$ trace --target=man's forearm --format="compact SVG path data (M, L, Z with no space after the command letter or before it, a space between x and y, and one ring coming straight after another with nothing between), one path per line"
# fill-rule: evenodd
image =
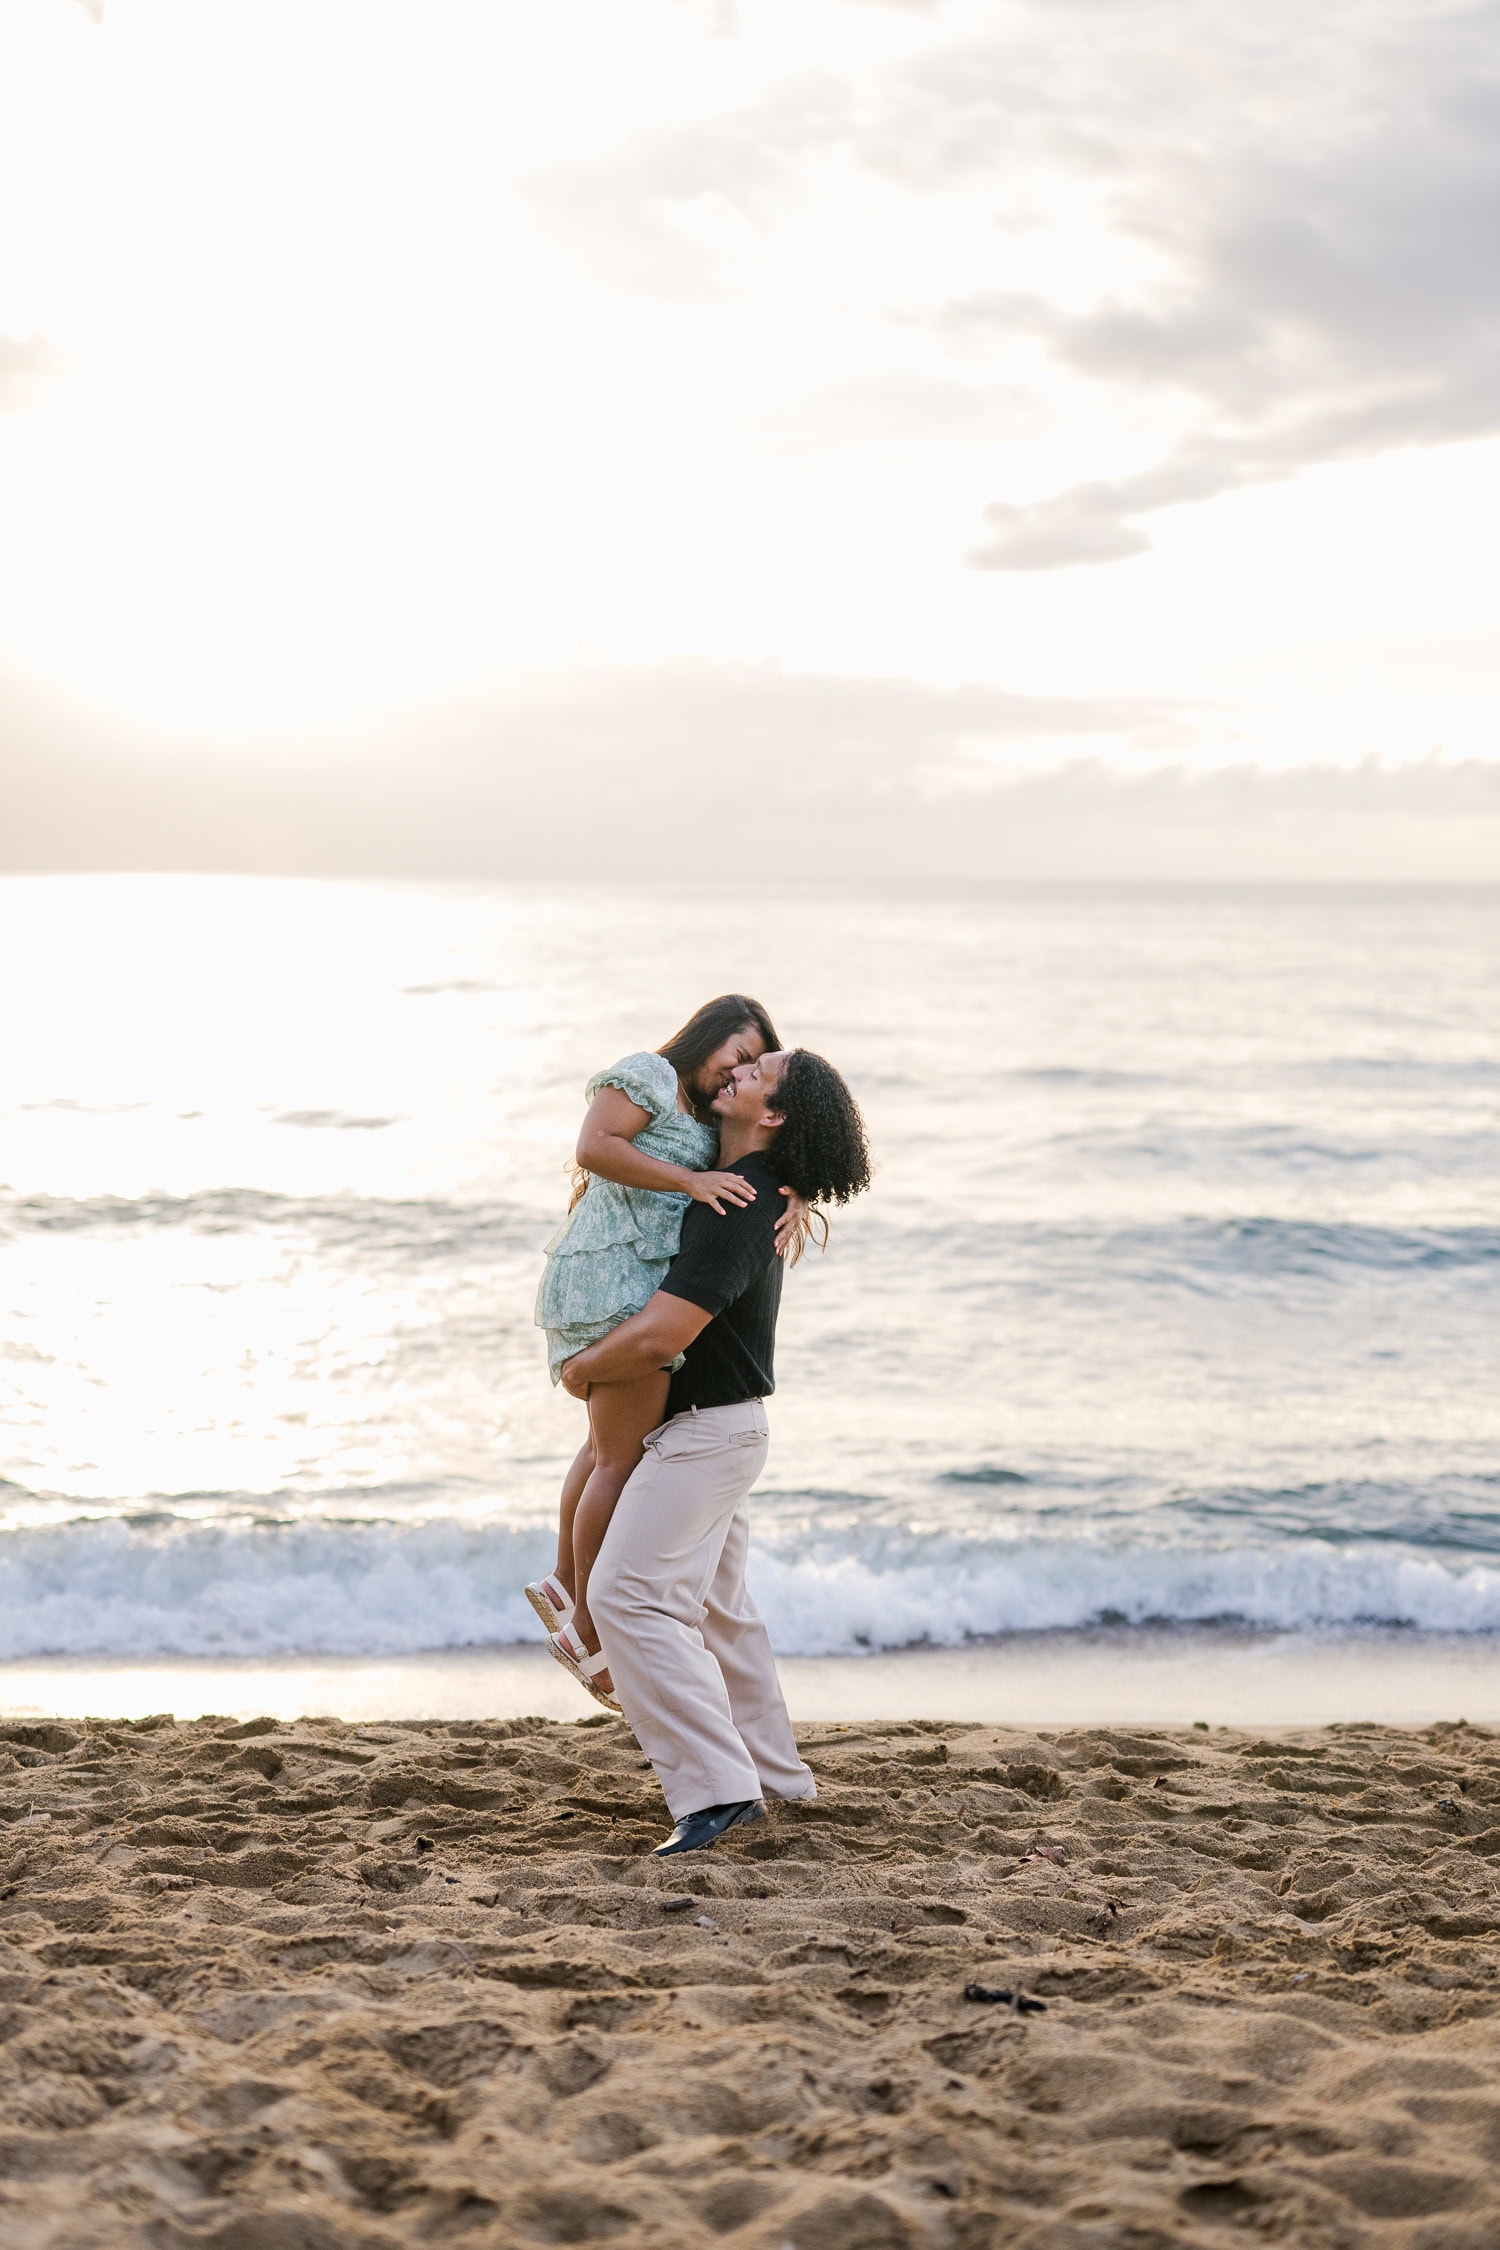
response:
M648 1333L626 1334L632 1323L625 1323L569 1363L574 1375L590 1383L630 1381L666 1364L661 1348Z
M630 1381L665 1367L686 1345L708 1318L681 1300L668 1300L671 1310L659 1309L654 1303L635 1315L569 1362L570 1377L588 1382L618 1383ZM688 1334L678 1334L686 1326Z

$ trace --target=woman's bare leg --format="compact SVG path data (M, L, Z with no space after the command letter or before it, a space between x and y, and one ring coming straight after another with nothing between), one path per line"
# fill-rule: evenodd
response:
M574 1523L579 1502L594 1464L592 1437L586 1439L568 1470L563 1483L560 1500L558 1546L555 1573L571 1596L574 1591Z
M574 1627L591 1653L601 1645L586 1604L588 1579L623 1487L642 1457L644 1439L664 1418L670 1376L663 1369L629 1383L593 1385L588 1400L595 1465L581 1493L574 1519ZM608 1687L608 1674L601 1676L601 1685Z

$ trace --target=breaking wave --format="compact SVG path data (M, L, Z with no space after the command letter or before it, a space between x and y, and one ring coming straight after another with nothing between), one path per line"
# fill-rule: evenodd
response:
M0 1659L70 1656L353 1654L377 1656L538 1640L541 1631L520 1589L552 1560L550 1529L498 1519L396 1521L187 1521L160 1515L95 1516L11 1531L0 1546ZM1500 1559L1387 1542L1309 1537L1264 1544L1117 1546L1095 1539L965 1537L949 1531L901 1535L853 1525L830 1536L772 1526L753 1552L752 1581L782 1654L859 1654L921 1643L943 1646L1024 1630L1237 1620L1261 1628L1290 1629L1384 1624L1461 1634L1500 1632Z

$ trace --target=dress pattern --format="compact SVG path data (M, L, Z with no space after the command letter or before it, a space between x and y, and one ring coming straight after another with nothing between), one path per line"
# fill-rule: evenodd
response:
M546 1246L546 1261L537 1297L535 1319L547 1334L549 1369L555 1384L562 1363L644 1307L659 1285L679 1245L682 1218L690 1198L679 1191L628 1188L592 1175L584 1194ZM641 1051L596 1074L586 1086L589 1101L606 1085L617 1087L651 1116L633 1144L644 1153L698 1172L711 1167L717 1154L717 1130L678 1108L678 1078L671 1064L661 1055Z

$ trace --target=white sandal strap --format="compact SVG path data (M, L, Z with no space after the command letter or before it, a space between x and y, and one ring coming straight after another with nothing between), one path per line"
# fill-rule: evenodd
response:
M564 1635L581 1647L577 1636L564 1627L562 1632L549 1635L548 1646L550 1653L591 1696L614 1715L623 1716L622 1709L615 1696L600 1685L597 1675L604 1667L603 1655L577 1657L571 1652Z
M591 1654L585 1648L578 1633L571 1623L563 1625L554 1637L573 1661L584 1678L592 1679L608 1668L608 1658L602 1649Z
M609 1669L609 1660L602 1649L597 1649L590 1657L574 1624L562 1624L552 1637L569 1655L588 1681Z
M574 1604L555 1573L548 1573L538 1581L527 1583L524 1589L525 1597L549 1634L571 1619L574 1613Z

